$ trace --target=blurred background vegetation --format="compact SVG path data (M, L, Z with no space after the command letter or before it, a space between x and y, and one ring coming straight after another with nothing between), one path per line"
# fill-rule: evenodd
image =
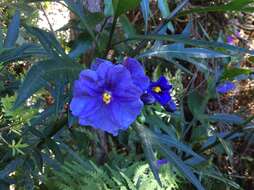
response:
M15 189L19 190L36 189L48 190L63 189L73 190L100 189L165 189L169 190L204 189L210 190L243 189L250 190L254 189L254 157L253 140L254 90L253 73L254 51L254 6L251 0L171 0L73 0L57 1L23 0L0 0L0 144L0 190ZM144 65L147 74L154 81L164 74L174 86L173 96L178 108L175 113L169 113L158 105L145 106L142 114L129 130L115 137L87 127L78 126L76 119L71 114L68 107L72 92L72 82L76 79L81 69L88 68L96 57L106 58L114 62L119 62L126 56L138 58ZM216 85L224 81L233 81L238 88L222 96L216 92ZM168 163L160 166L156 163L161 159L166 159Z

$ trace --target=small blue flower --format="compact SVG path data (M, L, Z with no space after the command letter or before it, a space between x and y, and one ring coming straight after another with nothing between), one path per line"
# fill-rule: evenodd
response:
M175 112L177 108L176 109L176 105L175 102L171 99L164 107L166 111L171 112Z
M223 83L218 85L216 88L216 91L219 93L224 94L236 88L235 84L229 81L227 81Z
M157 160L157 166L160 167L163 165L167 164L168 162L168 160L164 159L160 159L162 160Z
M171 100L170 91L172 89L172 85L168 83L167 79L163 76L162 76L155 82L151 82L149 87L147 91L149 95L150 93L160 104L164 106Z
M136 63L131 63L131 68L138 68L139 71L128 70L129 68L121 64L115 65L106 60L98 59L97 62L100 62L92 70L88 69L81 72L78 80L74 82L73 97L70 106L73 115L79 117L79 124L81 125L94 127L110 133L114 135L118 134L120 130L126 130L135 120L140 113L143 106L143 103L140 98L143 92L143 85L146 86L149 82L149 78L147 83L146 79L138 81L135 79L142 78L146 78L143 69ZM129 63L124 63L128 66Z

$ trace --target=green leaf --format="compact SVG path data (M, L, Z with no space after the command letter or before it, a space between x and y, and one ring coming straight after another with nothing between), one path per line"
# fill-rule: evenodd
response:
M178 59L187 61L194 64L195 65L202 70L206 71L208 70L207 66L196 60L191 58L203 59L216 58L223 58L228 57L230 56L222 53L207 49L203 48L187 48L177 47L178 44L174 45L164 45L157 47L151 49L145 52L138 56L139 57L149 57L154 56L162 58L171 59L177 58Z
M67 58L68 58L66 54L65 53L64 49L62 48L60 44L56 38L53 33L44 31L45 30L40 29L35 27L25 26L26 30L30 33L38 38L41 44L48 53L50 55L53 57L56 57L61 56Z
M54 154L56 159L61 163L65 162L64 161L63 156L59 147L55 141L50 139L47 141L47 145L49 149L51 149Z
M22 60L23 60L29 57L35 56L40 57L38 56L43 56L47 55L47 52L45 50L38 46L33 44L25 44L17 48L13 48L4 50L1 54L0 52L0 64L4 64L3 65L10 63L11 62Z
M107 16L113 16L114 12L113 7L112 0L104 0L104 15Z
M145 32L147 32L148 24L148 22L150 14L149 0L141 0L140 4L141 8L141 11L144 18L145 24Z
M139 135L141 139L145 154L145 155L149 162L149 165L152 171L155 178L161 186L161 181L159 176L157 162L152 146L152 140L150 134L145 132L145 128L144 127L140 125L136 125L137 130Z
M4 45L3 42L3 33L1 27L0 28L0 53L1 51L2 50Z
M79 64L66 63L59 59L52 59L50 60L42 61L35 64L31 67L18 91L18 96L14 105L14 109L21 105L24 101L40 89L49 85L49 82L54 82L56 85L56 82L64 79L69 82L71 82L76 78L78 77L78 74L82 68Z
M193 156L194 157L195 157L201 161L202 161L206 160L200 156L191 149L191 147L189 147L186 145L180 142L178 142L180 141L175 139L168 137L170 136L163 135L159 135L151 134L152 138L157 141L156 145L160 144L169 145L166 147L173 147L179 150L184 151L184 152L189 154Z
M122 14L126 13L126 12L134 9L139 5L140 1L141 0L112 0L114 11L115 16L120 16Z
M70 58L75 59L79 57L81 55L85 54L92 46L92 42L88 40L86 41L79 41L78 43L71 51L68 55Z
M230 186L231 186L236 189L241 189L240 185L235 182L232 180L225 178L222 174L217 171L215 172L207 170L202 170L204 171L200 172L200 175L209 177L222 182Z
M18 158L17 159L10 161L0 172L0 179L3 179L18 168L18 167L22 165L24 161L22 159Z
M197 119L202 119L200 120L204 119L203 115L204 115L205 108L205 104L206 103L202 102L203 98L204 97L200 95L197 90L195 90L189 94L188 99L188 106L191 112Z
M252 73L253 71L251 69L235 68L225 68L224 72L222 74L222 80L232 80L236 77L240 75L248 75Z
M230 161L233 165L233 159L232 161L233 155L233 149L232 144L229 144L231 143L227 141L222 138L218 137L218 138L224 149L226 153L229 158Z
M35 149L34 149L32 153L33 158L39 170L42 171L43 167L43 159L41 154L39 150Z
M167 18L170 14L168 3L168 0L158 0L158 6L161 12L163 18Z
M244 123L244 119L243 118L238 116L234 114L218 113L216 113L212 115L207 116L209 117L207 118L211 121L217 121L221 122L235 124L239 124L237 125Z
M180 15L184 15L192 13L199 13L216 12L230 12L234 11L249 12L253 12L254 8L254 7L246 7L248 4L253 3L253 0L234 0L225 5L218 5L206 7L197 8L193 8L190 10L183 11Z
M219 42L213 42L202 40L195 40L181 36L182 35L138 35L126 40L155 40L164 41L177 42L181 42L185 44L190 45L201 47L219 48L222 49L229 50L233 52L237 52L244 53L254 54L254 51L243 48L238 47Z
M170 150L165 146L159 144L158 146L161 150L167 160L175 166L190 182L199 190L205 190L201 183L200 182L194 174L189 166L186 165L175 153Z
M19 34L20 20L20 12L18 11L16 11L15 14L12 19L9 25L6 38L4 42L4 47L6 48L10 48L14 46Z
M150 115L145 117L146 118L146 122L150 125L149 126L156 128L158 128L166 132L170 137L170 138L177 139L177 135L174 127L170 125L166 125L159 117L152 115Z
M123 28L125 34L128 38L133 36L137 34L136 33L135 29L131 23L126 15L121 15L119 20Z

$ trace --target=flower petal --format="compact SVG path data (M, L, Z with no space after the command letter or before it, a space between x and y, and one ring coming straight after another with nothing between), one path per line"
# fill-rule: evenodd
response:
M97 70L100 64L105 62L111 64L113 64L109 61L104 59L98 58L97 57L93 63L92 62L91 69L93 70Z
M163 76L161 76L156 83L157 83L158 86L162 87L163 90L168 91L172 89L172 85L168 83L167 79Z
M149 85L149 79L145 74L144 69L140 63L136 59L132 58L127 58L123 63L124 66L128 69L131 74L134 84L136 85L143 90L143 91L147 89Z
M106 78L106 84L111 90L116 89L120 89L124 88L129 85L132 85L133 83L130 73L124 66L120 65L116 65L108 69L108 70Z
M120 124L118 125L122 127L120 128L124 130L126 129L135 121L138 115L140 115L143 105L142 101L140 100L136 100L138 101L126 102L116 101L111 103L111 108L113 115L114 120L118 123Z
M171 99L171 97L169 93L170 92L165 91L167 92L164 91L164 92L157 94L159 93L156 93L152 92L152 93L157 101L162 105L166 105Z
M86 117L90 115L95 113L100 107L102 103L96 98L94 97L85 96L81 97L74 97L71 102L70 105L70 110L71 110L73 115L75 116L79 116Z
M95 128L100 129L107 132L112 134L115 136L117 135L120 129L122 129L122 125L121 127L117 122L115 122L112 116L112 113L110 109L107 109L110 107L102 106L99 111L95 114L91 115L87 117L80 117L79 119L79 123L82 125L89 125L94 127Z
M99 65L96 71L98 75L99 78L101 79L105 79L106 77L106 75L110 68L111 70L111 68L115 66L110 62L105 60L106 61L102 61Z
M96 72L91 70L85 70L80 73L80 77L79 80L76 80L74 86L74 96L79 95L80 95L84 96L89 95L93 96L101 92L103 90L99 88L101 87L100 86L98 81L98 77ZM78 93L75 93L76 92Z

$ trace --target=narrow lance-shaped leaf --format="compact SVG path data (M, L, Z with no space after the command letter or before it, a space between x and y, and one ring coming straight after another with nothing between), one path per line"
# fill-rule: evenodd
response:
M5 40L4 43L4 47L6 48L10 48L14 46L19 34L20 20L20 12L17 10L15 13L15 14L12 19L8 27L7 35Z
M140 4L141 8L142 15L143 15L145 23L145 33L147 33L148 23L149 18L150 14L149 1L150 0L141 0Z
M125 15L120 16L120 20L119 18L121 24L122 24L123 29L125 33L126 37L131 37L135 35L136 33L135 29L132 24L129 20L127 16Z
M184 37L183 37L180 35L137 35L127 40L138 40L142 39L149 40L157 40L166 41L177 42L181 42L185 44L201 47L220 48L227 50L229 50L235 53L237 52L244 53L254 54L254 52L253 50L249 50L245 48L238 47L223 43L219 42L213 42L202 40L197 40Z
M3 48L3 44L4 46L3 41L3 33L1 27L0 28L0 53Z
M167 18L170 14L168 3L168 1L166 0L158 0L158 6L161 12L163 18Z
M164 155L168 161L174 165L187 179L198 189L196 190L205 190L201 183L200 182L194 174L189 166L186 165L175 153L170 150L165 146L158 144L159 147Z
M50 55L53 57L55 56L56 57L61 56L67 58L67 57L64 50L61 46L60 44L54 35L54 34L43 30L35 27L25 26L27 27L25 27L27 31L38 38L41 44L48 53Z
M236 68L225 68L224 73L223 71L221 79L224 80L232 80L236 77L240 75L248 75L252 73L254 71L250 69Z
M220 5L216 5L207 7L193 8L189 10L184 11L179 15L184 15L192 13L199 13L216 12L227 12L234 11L249 12L253 12L254 8L253 6L246 6L248 5L254 2L252 1L254 0L234 0L225 5L224 4Z
M21 46L16 48L6 49L0 54L0 64L6 65L7 64L15 61L22 60L29 57L35 56L40 57L38 56L43 56L47 55L46 51L40 47L36 45L32 44L24 44Z
M120 16L120 15L136 8L140 2L140 0L112 0L114 11L114 15L116 16Z
M149 163L149 165L152 171L155 178L161 186L161 183L158 171L157 161L155 157L151 142L152 140L148 132L147 134L146 131L144 127L140 125L136 125L137 130L142 142L146 158L148 159Z
M212 115L207 116L209 117L207 118L211 121L229 123L234 124L239 124L237 125L244 123L244 119L241 117L237 115L233 114L220 113L216 113Z
M114 12L113 7L112 0L104 0L104 15L107 16L113 16Z
M49 60L43 61L34 64L27 74L22 84L19 89L18 94L18 96L14 105L14 109L21 105L24 101L32 95L38 90L44 87L49 85L51 81L52 82L57 83L55 82L64 78L61 77L64 77L66 81L71 82L77 77L82 67L78 64L66 63L61 60L57 59L53 59Z
M7 176L12 172L16 170L18 167L22 165L24 161L22 159L18 158L14 160L13 160L6 165L4 169L0 171L0 179L3 179Z

